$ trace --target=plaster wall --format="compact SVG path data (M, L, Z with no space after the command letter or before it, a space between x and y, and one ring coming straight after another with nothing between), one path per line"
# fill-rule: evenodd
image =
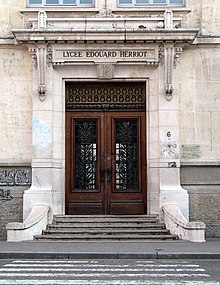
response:
M182 151L181 158L188 160L211 160L218 161L220 157L220 135L219 131L220 127L220 96L219 92L220 86L220 46L196 47L189 48L182 54L178 70L179 76L179 89L180 111L180 140L182 147ZM189 147L194 145L194 150Z
M7 36L11 35L11 29L16 28L20 28L24 27L25 23L25 19L23 15L20 12L21 8L22 10L26 5L26 0L16 0L16 6L14 1L8 0L1 0L0 3L0 37L3 36Z
M31 129L32 121L32 65L29 54L26 49L16 48L12 46L0 46L0 58L1 66L0 70L1 86L0 106L1 106L0 118L1 122L0 129L1 136L0 149L0 161L31 161L31 137L32 127Z

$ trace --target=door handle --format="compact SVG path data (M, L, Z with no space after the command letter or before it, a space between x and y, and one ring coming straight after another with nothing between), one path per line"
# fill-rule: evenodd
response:
M107 168L107 181L110 182L111 180L112 173L112 169L111 168Z
M105 169L101 168L100 170L100 174L101 182L104 182L105 178Z

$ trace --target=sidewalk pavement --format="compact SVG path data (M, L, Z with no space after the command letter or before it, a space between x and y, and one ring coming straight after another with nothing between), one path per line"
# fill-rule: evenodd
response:
M43 242L39 241L17 242L12 242L0 241L0 259L220 259L220 239L216 240L210 240L206 242L200 243L181 241L161 241L133 242L129 241L95 242L88 241L88 242L56 242L51 241Z

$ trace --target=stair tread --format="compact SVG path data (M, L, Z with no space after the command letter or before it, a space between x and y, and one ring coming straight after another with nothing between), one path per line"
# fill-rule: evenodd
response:
M86 224L79 224L70 223L66 224L50 224L49 223L48 228L73 228L80 229L78 228L85 229L95 229L100 228L113 229L118 228L116 229L125 228L139 229L146 228L150 228L148 229L157 228L155 229L165 228L165 225L161 223L162 224L124 224L126 225L118 224L95 224L94 226L94 223Z
M158 215L55 215L54 218L87 218L91 219L96 218L127 218L158 218Z
M35 239L68 239L66 240L74 239L78 240L87 239L91 239L95 240L100 239L121 239L125 240L140 239L176 239L176 235L169 235L171 234L163 235L137 235L139 234L132 235L128 234L130 235L80 235L82 236L76 235L67 235L57 234L55 235L39 235L35 236Z
M119 233L119 234L123 233L127 233L131 234L136 233L140 234L141 233L168 233L170 232L166 229L141 229L137 231L133 229L93 229L83 229L79 228L79 229L70 230L64 229L58 229L60 230L54 229L45 230L44 229L43 234L46 234L51 233L49 234L58 233L62 233L62 234L66 233L68 234L73 233L80 234L91 233L95 234L100 233Z
M47 229L42 232L42 235L35 236L35 240L53 240L58 241L62 240L75 241L84 241L89 240L94 241L109 240L107 241L116 240L126 241L133 240L131 241L146 240L163 240L167 239L172 240L177 239L177 236L170 234L169 230L166 229L165 224L159 221L158 215L96 215L90 216L84 215L80 216L76 215L58 215L54 217L52 224L47 225Z
M75 218L75 219L55 220L54 223L95 223L93 222L98 223L133 223L157 223L158 221L157 219L151 220L141 219L143 220L137 219L139 220L133 219L128 219L130 220L124 219L114 219L108 218L110 219L104 219L106 220L95 218L90 220L86 219L81 219Z
M88 216L84 215L82 216L74 215L76 216L71 215L68 215L64 216L54 216L54 221L55 223L60 222L58 223L67 222L81 222L79 223L86 222L104 222L117 223L122 222L120 223L129 222L145 222L147 221L151 223L152 222L158 222L158 216L154 215L155 216L143 215L118 215L120 216L112 215L98 215Z

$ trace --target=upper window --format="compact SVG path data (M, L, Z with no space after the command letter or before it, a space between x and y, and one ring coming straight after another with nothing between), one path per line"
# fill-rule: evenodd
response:
M41 6L55 6L59 5L66 6L64 5L70 6L68 5L75 6L94 6L94 0L28 0L28 6L34 6L32 7Z
M184 0L118 0L119 6L151 6L149 5L156 6L160 5L162 6L167 5L174 6L172 5L177 5L182 6L184 4Z

